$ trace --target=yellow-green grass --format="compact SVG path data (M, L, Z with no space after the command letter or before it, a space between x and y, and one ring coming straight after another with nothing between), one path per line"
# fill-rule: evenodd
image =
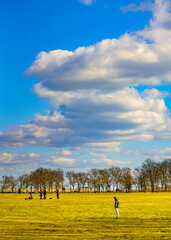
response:
M24 200L29 197L29 194L0 194L0 239L72 239L141 239L145 240L158 239L171 239L171 193L120 193L116 194L112 193L66 193L60 194L60 198L58 201L55 194L47 194L47 200L40 200L38 194L33 194L33 200ZM120 211L120 218L116 220L116 214L114 210L114 194L118 197L120 204L119 213Z

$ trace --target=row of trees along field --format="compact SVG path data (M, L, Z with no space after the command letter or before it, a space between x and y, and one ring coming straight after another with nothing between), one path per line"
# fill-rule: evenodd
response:
M112 167L108 169L97 169L95 168L91 169L87 172L79 172L69 171L64 174L63 170L59 169L53 170L54 169L39 168L29 174L25 174L17 178L17 179L13 176L3 176L0 182L1 192L11 191L12 192L16 191L20 192L35 191L37 192L45 189L50 192L56 191L58 189L75 192L88 192L95 191L93 192L108 191L123 191L127 192L136 191L153 191L170 191L171 185L171 159L166 159L161 162L156 162L150 159L146 159L142 164L141 167L137 167L133 171L129 168Z

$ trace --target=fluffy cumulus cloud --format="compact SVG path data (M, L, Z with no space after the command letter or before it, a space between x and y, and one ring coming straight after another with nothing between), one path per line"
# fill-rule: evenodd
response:
M63 152L58 152L54 154L49 156L41 155L33 153L25 154L12 154L6 153L0 154L0 167L13 166L13 167L18 166L23 166L23 164L26 166L30 166L33 168L39 167L40 165L44 165L49 166L49 164L55 167L60 167L71 166L75 164L75 160L72 158L68 158L67 155L71 155L72 153L68 151L61 151Z
M161 28L170 30L171 28L171 8L170 1L168 0L156 0L156 4L154 6L154 10L153 19L151 20L151 24L153 28Z
M113 160L109 159L106 155L94 153L90 153L90 154L92 157L91 162L97 165L98 164L102 164L109 165L118 166L129 165L132 163L128 161Z
M152 150L146 149L142 149L144 148L138 149L130 149L120 148L120 152L122 152L126 156L130 155L131 156L137 156L142 159L148 159L148 158L156 160L154 161L159 161L159 162L165 159L170 159L171 157L171 148L157 149L150 149Z
M53 105L57 107L60 100L64 105L64 106L59 105L59 110L46 116L36 115L34 119L30 120L27 125L20 125L0 133L0 146L3 147L9 146L13 147L27 145L38 146L42 145L59 147L76 146L82 146L94 148L100 148L104 150L119 152L119 143L123 141L130 141L134 140L147 141L157 138L161 138L170 139L171 134L170 123L170 119L167 113L167 108L165 105L163 98L163 94L156 89L146 90L141 94L133 88L126 88L126 89L118 91L114 93L90 92L84 92L74 93L74 97L71 93L67 93L70 97L67 99L65 92L58 95L58 92L52 97L47 96ZM58 97L60 98L58 102Z
M92 151L99 152L114 152L119 153L121 151L119 146L120 144L120 142L90 142L86 144L83 146L91 148Z
M131 165L131 162L127 161L115 160L112 159L107 157L106 155L97 153L93 153L85 154L85 151L83 154L82 158L78 160L79 159L75 160L76 156L74 156L74 152L66 151L60 151L62 152L57 152L51 155L41 155L33 153L27 154L12 154L6 153L0 154L0 171L3 171L3 174L6 174L6 172L11 172L11 174L14 172L21 175L22 174L28 173L33 170L40 167L41 166L48 168L58 168L56 167L62 168L66 171L70 170L71 168L77 170L75 171L79 171L88 167L88 168L92 168L96 167L101 168L107 167L112 165L124 167L125 166Z
M114 91L125 88L123 87L138 86L139 84L152 85L161 84L163 81L171 83L171 46L170 37L171 33L170 29L171 23L171 15L169 11L169 2L162 0L156 0L156 4L154 5L153 18L150 23L150 26L142 31L134 34L125 34L118 39L107 39L92 46L78 48L74 52L70 51L58 50L47 52L40 52L33 64L26 72L27 75L37 77L40 81L41 87L49 89L49 94L54 94L50 90L66 91L87 90ZM149 39L154 41L151 43L147 42Z
M159 85L164 82L171 83L171 40L169 2L165 0L156 0L153 9L153 18L144 30L133 34L126 34L117 39L107 39L92 46L78 48L74 51L55 50L47 53L43 52L39 53L34 63L26 71L27 76L32 76L38 78L39 82L34 87L34 91L38 96L47 100L55 110L46 116L42 116L38 114L25 125L16 126L0 133L0 147L21 147L24 145L40 146L41 145L61 147L78 147L83 146L95 149L104 148L102 150L120 152L119 144L124 141L150 141L154 139L171 139L171 120L164 99L168 95L155 89L155 85ZM147 89L140 93L135 87L141 85L154 87L149 90ZM53 161L57 163L59 159ZM73 162L71 157L69 161Z
M147 152L143 152L143 153L146 159L147 158L152 158L160 161L164 159L168 159L171 158L171 148L166 148L164 149L155 149Z
M39 156L41 155L33 153L25 154L16 154L2 153L4 154L0 154L0 166L17 165L25 163L28 161L28 162L32 163L41 157Z
M147 11L153 11L155 6L155 4L153 2L149 1L145 1L143 2L142 2L138 5L134 3L130 3L129 5L121 7L120 9L124 12L126 13L131 11L132 12L144 11L142 12Z
M34 76L41 79L41 85L49 90L73 91L78 90L100 90L114 91L122 89L125 87L136 86L140 84L146 84L150 85L159 84L165 79L165 81L171 82L170 71L170 51L166 53L158 46L154 44L147 44L145 40L140 40L138 36L125 34L119 39L107 39L93 46L78 48L73 52L58 50L52 51L48 53L42 52L38 55L36 60L30 68L25 72L29 76Z
M61 166L68 165L66 166L73 165L75 162L75 160L70 158L71 159L67 158L56 158L54 155L49 161L50 163L54 163Z
M150 26L139 32L137 33L142 37L155 43L156 46L160 46L159 47L163 53L161 56L162 59L166 53L167 56L167 51L169 51L171 42L170 40L171 38L171 5L169 0L156 0L155 3L153 13L153 17L150 22ZM170 74L166 72L166 79Z

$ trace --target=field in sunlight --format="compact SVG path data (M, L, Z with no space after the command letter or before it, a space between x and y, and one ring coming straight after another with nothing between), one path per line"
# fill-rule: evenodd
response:
M157 239L171 239L171 193L120 193L116 194L120 202L120 218L116 220L116 215L114 211L114 206L113 193L61 193L58 201L55 194L47 194L47 200L39 200L39 194L33 194L33 200L24 200L29 197L29 194L0 194L0 239L85 239L142 239L146 240Z

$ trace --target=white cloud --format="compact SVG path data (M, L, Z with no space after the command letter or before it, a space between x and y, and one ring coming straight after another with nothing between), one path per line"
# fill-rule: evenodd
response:
M140 84L158 84L164 81L171 81L170 72L170 64L168 61L170 58L170 51L164 54L156 44L148 44L137 36L133 36L126 34L118 39L107 39L93 46L79 48L72 52L68 52L67 58L62 50L52 51L48 53L41 53L37 56L37 60L33 64L25 73L29 76L33 76L41 79L41 86L46 89L46 92L52 97L54 93L50 90L67 91L85 90L88 89L115 91L119 89L123 89L125 87L136 86ZM163 53L165 58L160 58Z
M132 86L137 86L141 84L148 85L158 85L164 82L171 82L171 40L170 42L171 31L167 29L156 28L156 27L152 20L151 27L144 30L133 35L126 34L118 39L107 39L92 46L78 48L73 52L58 50L47 53L40 53L33 64L26 72L27 75L36 77L40 79L40 83L35 86L35 90L40 95L48 95L52 98L54 94L54 90L58 90L59 94L64 91L67 99L70 91L74 91L72 94L74 97L75 91L92 89L100 91L114 91ZM144 40L140 36L150 39L153 39L154 43L149 43ZM167 25L166 22L162 22L160 17L160 23ZM155 23L159 25L159 21L156 19ZM161 32L161 36L157 35Z
M128 161L112 160L110 159L106 156L102 154L92 153L89 154L95 158L90 159L89 161L95 164L104 164L116 166L125 165L129 165L132 163Z
M151 158L156 159L162 161L160 160L171 158L171 148L166 148L164 149L154 149L150 151L143 151L143 153L146 159L147 158Z
M144 11L142 12L147 11L153 11L155 5L150 1L145 1L143 2L142 2L138 5L137 5L134 3L130 3L129 5L121 7L120 9L124 12L126 13L131 11L132 12Z
M29 173L39 167L50 168L54 169L58 167L66 170L66 171L71 169L71 167L73 171L85 171L95 167L102 168L113 166L121 166L121 167L130 165L132 163L129 161L114 160L107 157L106 155L97 153L87 153L87 151L83 152L81 159L80 158L76 160L75 161L75 157L71 158L65 157L65 152L61 151L63 152L57 152L47 156L45 155L39 155L34 153L28 154L10 154L8 153L0 154L0 171L3 171L3 175L15 174L17 176L22 174Z
M31 154L26 155L10 154L6 153L2 153L1 155L0 153L0 166L10 165L21 164L23 163L24 159L31 158L34 156Z
M120 147L119 149L120 142L100 142L90 143L92 142L89 143L84 145L84 147L87 147L91 148L92 151L101 152L120 152Z
M154 5L153 18L151 21L151 26L154 28L158 28L171 29L171 10L170 1L168 0L156 0L155 2L156 4Z
M67 156L72 155L72 152L71 151L63 150L61 153L62 155Z
M80 0L78 1L86 5L90 5L94 3L96 1L94 0Z
M144 149L124 149L122 148L120 149L123 154L127 155L138 156L143 159L147 159L150 158L155 160L162 161L162 160L171 158L171 148L159 149L151 149L153 150L146 149L142 148Z
M75 160L71 158L61 157L71 155L71 152L66 150L61 151L63 152L58 152L54 154L49 156L36 154L37 153L21 154L12 154L6 153L0 154L0 166L19 166L17 165L24 166L32 166L36 167L42 165L47 165L45 164L51 165L55 164L55 166L60 166L60 167L64 166L69 165L69 166L75 164Z
M139 32L132 34L125 34L118 39L107 39L90 47L80 47L73 52L60 50L39 53L36 60L26 72L27 76L33 76L39 78L40 82L34 86L34 91L38 96L47 100L52 106L55 111L50 113L46 116L36 115L34 119L28 121L28 124L14 127L0 133L0 147L21 147L24 145L29 145L38 146L42 145L60 147L75 147L88 146L96 150L101 148L105 151L120 152L119 143L126 141L150 141L154 139L171 139L171 121L168 110L165 104L164 98L167 94L160 92L154 88L140 93L133 87L141 85L158 85L164 82L171 83L171 31L169 27L171 17L168 11L168 1L160 0L156 0L153 10L153 17L149 27ZM154 40L152 42L146 41L150 39ZM162 32L162 37L157 33Z
M142 36L147 39L154 42L160 51L161 53L161 59L163 59L170 50L171 38L171 5L169 0L156 0L155 3L153 11L153 17L150 22L150 26L145 28L145 29L137 33L138 35ZM166 74L166 79L169 74L170 77L170 71L168 74L165 68Z
M39 114L36 114L33 120L29 120L27 121L31 124L35 124L41 127L53 128L54 127L58 126L58 128L65 128L67 125L67 121L64 116L63 117L60 113L56 112L53 112L52 114L50 111L48 116L43 116ZM43 130L44 134L45 134L44 128ZM41 135L42 133L38 134L36 135ZM54 96L56 99L55 95Z
M126 88L126 89L114 92L104 93L96 91L82 91L71 93L73 92L67 92L67 98L66 96L66 92L54 92L53 97L47 95L51 104L54 104L54 107L59 108L59 112L53 112L46 116L36 115L35 119L29 120L27 125L21 125L4 131L0 136L0 147L10 146L13 147L13 143L20 145L29 145L38 146L42 145L60 147L74 147L85 146L93 148L96 152L99 149L106 151L120 152L118 145L123 141L149 141L155 138L170 138L171 136L170 119L163 98L166 94L163 94L156 89L146 90L141 94L133 88ZM58 107L59 101L65 105L64 108ZM62 152L66 155L70 152Z
M29 153L28 156L32 158L40 157L40 155L38 154L33 153Z
M57 158L53 157L50 161L56 164L61 165L72 165L76 162L75 161L74 159L62 158Z

